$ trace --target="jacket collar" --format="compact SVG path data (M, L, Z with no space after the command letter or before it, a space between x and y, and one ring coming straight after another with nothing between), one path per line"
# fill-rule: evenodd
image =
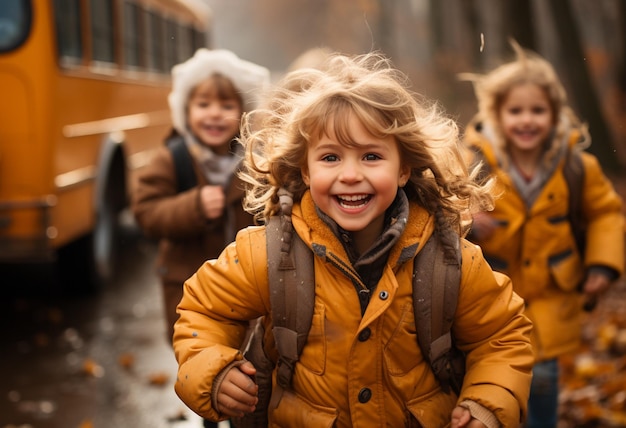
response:
M433 217L423 208L416 203L406 199L406 195L401 191L398 216L393 225L389 227L373 249L370 257L374 257L381 251L389 251L388 263L396 270L405 262L413 258L426 242L432 233L434 228ZM326 259L330 257L346 266L351 266L350 259L338 236L329 225L319 215L309 191L306 191L299 203L294 204L292 215L292 221L295 229L303 241L319 256ZM369 257L369 252L363 256Z

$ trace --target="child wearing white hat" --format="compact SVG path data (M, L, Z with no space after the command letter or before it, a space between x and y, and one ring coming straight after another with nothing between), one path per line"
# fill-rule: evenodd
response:
M242 114L256 107L260 96L269 82L269 69L241 59L232 52L225 50L210 50L201 48L190 59L172 68L172 90L168 97L171 113L173 131L166 144L157 149L151 162L141 171L132 196L132 208L138 223L146 235L159 241L157 268L162 287L168 332L168 341L172 338L174 324L177 318L176 308L182 296L182 284L207 260L218 256L225 246L233 240L238 230L252 224L253 218L241 208L245 189L237 174L243 157L243 149L237 142ZM218 425L205 420L205 427Z

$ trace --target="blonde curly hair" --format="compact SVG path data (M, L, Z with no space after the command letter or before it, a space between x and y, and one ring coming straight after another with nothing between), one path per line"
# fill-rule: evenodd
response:
M241 140L246 147L245 168L240 176L251 185L244 200L244 207L261 223L279 210L277 191L283 187L293 194L294 201L299 201L307 188L302 177L302 170L306 168L307 154L310 143L332 131L339 142L347 146L354 146L348 119L354 115L372 135L381 138L392 135L397 141L403 163L411 168L411 176L404 189L409 199L415 201L442 220L461 231L465 213L472 205L482 209L490 207L493 201L487 187L476 184L468 173L459 150L458 129L454 121L443 114L438 105L410 91L408 78L392 66L389 60L378 52L351 57L339 54L331 54L324 66L317 69L300 69L287 74L275 89L267 104L267 108L253 112L244 118Z
M590 142L590 137L585 124L580 121L568 104L566 92L554 68L549 62L533 51L521 47L515 40L511 39L510 43L515 55L515 59L503 64L486 74L464 73L459 74L460 79L472 82L478 103L478 114L474 121L481 121L490 124L493 129L496 138L494 142L497 149L503 153L507 152L507 142L500 125L499 114L501 107L512 89L518 86L530 83L539 87L546 95L552 110L555 130L546 160L551 159L551 153L556 154L559 150L559 145L567 131L572 127L579 128L582 135L581 148L588 146Z

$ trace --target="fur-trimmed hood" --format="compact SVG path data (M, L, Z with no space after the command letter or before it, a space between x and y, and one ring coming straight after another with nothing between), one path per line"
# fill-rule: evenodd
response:
M267 68L241 59L231 51L225 50L211 50L203 48L197 50L193 57L182 63L172 67L172 90L168 96L168 100L171 112L173 126L180 134L184 135L188 133L186 127L186 107L189 95L193 88L214 73L219 73L232 80L233 84L240 92L243 102L243 111L250 111L256 107L262 92L270 82L270 73Z

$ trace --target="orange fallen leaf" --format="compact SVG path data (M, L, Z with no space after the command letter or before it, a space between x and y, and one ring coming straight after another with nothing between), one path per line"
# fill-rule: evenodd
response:
M88 358L84 360L82 369L84 373L88 375L93 377L100 378L104 376L104 368L92 359Z
M168 382L169 378L169 375L165 373L161 372L162 373L156 373L152 374L149 376L149 380L150 384L160 386L164 385Z
M127 369L131 369L135 362L134 355L129 353L125 353L121 355L120 355L118 359L118 363L124 368Z
M93 428L94 426L92 421L90 420L83 420L78 427L79 428Z

